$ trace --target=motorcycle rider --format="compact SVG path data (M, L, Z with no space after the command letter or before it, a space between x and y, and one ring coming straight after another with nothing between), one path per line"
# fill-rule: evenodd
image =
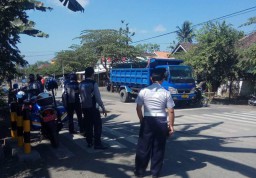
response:
M74 129L73 115L75 110L78 120L78 124L80 129L80 133L83 133L85 129L84 128L85 126L84 121L82 118L81 104L79 94L79 83L77 82L77 78L76 74L72 73L69 78L70 81L64 85L64 89L66 93L67 108L69 123L69 132L72 134L76 133L76 131Z

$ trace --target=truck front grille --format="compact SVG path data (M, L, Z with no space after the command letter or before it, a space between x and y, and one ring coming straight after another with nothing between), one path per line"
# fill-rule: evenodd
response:
M178 89L178 93L181 94L186 94L190 93L190 90L186 89Z

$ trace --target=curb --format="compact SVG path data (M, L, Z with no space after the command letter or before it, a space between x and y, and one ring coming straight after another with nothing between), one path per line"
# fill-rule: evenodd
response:
M6 150L6 152L10 153L12 157L17 157L19 162L27 162L36 161L40 159L41 159L41 157L38 151L34 150L30 150L32 151L28 154L24 153L23 147L18 147L16 140L15 140L11 138L6 138L5 140L4 147Z

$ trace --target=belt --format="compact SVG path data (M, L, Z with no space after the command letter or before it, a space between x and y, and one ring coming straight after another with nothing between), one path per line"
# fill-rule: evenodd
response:
M167 116L166 113L154 113L148 112L144 112L144 116L148 116L157 117L166 117Z

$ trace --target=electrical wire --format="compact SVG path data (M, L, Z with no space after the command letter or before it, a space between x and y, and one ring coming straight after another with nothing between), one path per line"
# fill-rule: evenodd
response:
M251 12L256 10L256 6L253 6L253 7L242 10L229 14L216 18L203 22L197 24L192 26L192 28L203 25L207 23L216 21L221 20L232 17L240 15ZM175 30L175 31L170 32L155 36L140 40L133 42L129 43L132 44L145 41L156 38L168 35L174 33L175 33L179 30Z

